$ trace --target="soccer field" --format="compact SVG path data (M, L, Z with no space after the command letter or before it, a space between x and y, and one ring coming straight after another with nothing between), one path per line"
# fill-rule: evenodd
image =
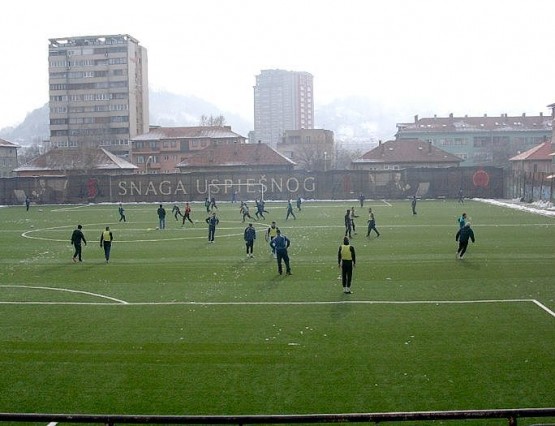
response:
M555 219L474 201L420 201L413 216L409 201L367 200L362 210L355 202L304 202L296 220L285 220L286 203L267 203L266 221L256 222L257 238L252 259L246 256L238 204L221 204L214 245L207 242L206 210L202 204L192 204L194 225L175 220L168 204L167 230L158 230L157 204L125 205L127 222L119 222L117 205L43 206L1 208L0 331L0 412L217 415L334 413L554 407L555 399ZM351 295L343 294L337 263L337 250L344 234L343 216L352 205L359 216L352 241L357 257ZM290 240L291 276L280 276L263 234L273 219ZM455 259L457 218L464 210L469 215L476 237L464 260ZM80 223L89 244L83 248L83 263L73 263L70 235ZM99 243L101 232L108 224L115 235L110 262L106 264ZM372 207L381 236L366 238L367 207Z

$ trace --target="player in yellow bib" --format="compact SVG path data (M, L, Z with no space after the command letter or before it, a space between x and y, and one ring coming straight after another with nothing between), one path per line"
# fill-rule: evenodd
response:
M111 246L113 239L113 235L110 229L107 225L105 229L102 233L100 239L100 247L103 247L105 256L106 263L109 263L110 254L111 250Z
M270 245L272 251L272 255L276 258L276 253L275 248L272 244L273 239L277 236L277 233L279 229L277 226L275 221L272 221L270 226L267 230L265 235L265 239Z
M338 265L341 269L341 274L343 289L344 294L350 294L352 293L351 289L352 275L356 262L356 256L354 247L349 243L349 237L344 237L343 244L339 246L338 255Z

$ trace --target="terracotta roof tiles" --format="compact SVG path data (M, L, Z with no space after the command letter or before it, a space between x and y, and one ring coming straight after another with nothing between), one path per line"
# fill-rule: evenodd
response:
M60 148L55 148L18 167L14 171L18 172L27 171L62 171L90 169L117 170L133 170L138 168L136 166L118 157L106 150L102 148L88 150Z
M526 161L524 160L533 161L531 160L539 161L543 160L547 161L551 161L553 156L555 152L555 145L551 141L547 141L532 148L509 159L509 161Z
M208 138L212 139L225 138L242 138L242 136L232 131L229 126L198 126L196 127L154 127L150 129L148 133L136 136L131 140L136 141L146 141L166 139L204 139Z
M249 166L293 166L295 163L266 144L259 143L255 144L215 144L202 150L190 153L182 162L176 166L180 167L233 166L238 166L242 165Z
M460 163L462 160L458 157L448 152L438 148L426 142L416 139L402 139L387 141L382 143L377 147L365 153L357 162L403 163L426 163L455 162Z

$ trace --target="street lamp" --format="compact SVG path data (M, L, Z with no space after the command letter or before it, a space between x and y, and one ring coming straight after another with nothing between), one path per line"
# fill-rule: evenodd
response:
M327 171L327 153L328 152L324 151L324 171Z

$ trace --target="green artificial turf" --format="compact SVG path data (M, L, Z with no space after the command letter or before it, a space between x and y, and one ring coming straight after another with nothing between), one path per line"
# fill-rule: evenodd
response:
M389 202L368 200L363 210L352 202L305 202L296 219L285 221L286 203L269 203L266 222L256 222L255 258L247 259L242 235L245 227L236 204L221 204L215 244L208 244L204 206L193 204L194 226L175 221L168 206L167 230L157 230L156 204L125 205L128 222L118 222L117 205L79 206L42 206L1 208L0 277L0 412L214 415L340 413L553 407L555 402L555 248L555 219L478 202L420 201L413 216L408 201ZM336 252L344 234L343 215L354 204L357 211L357 233L352 240L357 256L352 295L342 294ZM272 219L292 241L290 254L293 276L279 276L263 234ZM464 209L470 216L476 236L464 260L455 260L457 219ZM69 236L79 222L89 243L83 250L84 263L73 263ZM114 234L111 262L106 264L99 244L100 232L109 224ZM366 238L367 206L373 207L381 237Z

